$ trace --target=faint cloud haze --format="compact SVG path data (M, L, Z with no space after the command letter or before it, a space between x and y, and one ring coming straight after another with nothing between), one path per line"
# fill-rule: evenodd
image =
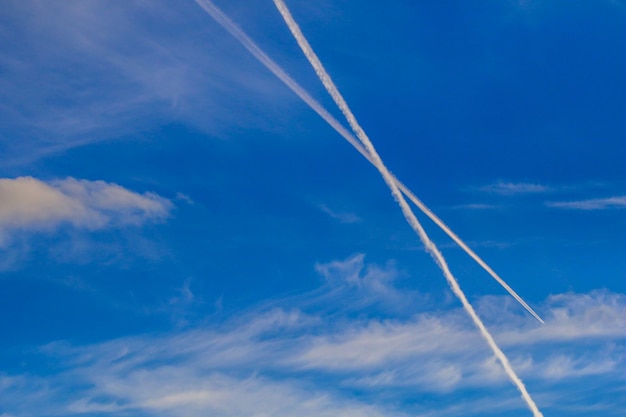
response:
M283 90L271 88L276 82L266 73L249 70L237 52L232 52L227 38L216 28L204 28L199 40L189 41L199 34L191 29L193 16L188 9L196 7L189 2L172 9L156 2L133 0L121 3L67 0L50 7L47 3L36 0L2 2L2 15L12 22L11 30L2 30L3 42L0 46L0 119L5 134L13 139L4 143L4 164L23 165L48 155L62 152L72 148L140 133L158 126L180 122L213 134L223 134L229 126L250 123L261 125L267 122L253 110L263 105L266 112L272 107L261 104L271 100L283 101ZM12 45L19 45L20 53L12 51ZM255 98L246 101L244 91Z
M327 214L332 218L338 220L339 222L348 224L361 222L361 218L359 218L356 214L348 212L339 212L334 210L330 208L326 205L323 204L319 206L320 210Z

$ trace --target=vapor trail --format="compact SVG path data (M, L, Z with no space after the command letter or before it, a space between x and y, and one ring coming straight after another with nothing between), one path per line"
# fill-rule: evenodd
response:
M430 239L405 200L396 182L384 164L370 140L361 127L334 83L291 15L283 0L274 0L275 4L299 45L327 90L346 118L349 124L370 155L373 163L381 174L399 205L408 223L418 235L425 246L441 269L451 288L462 303L467 312L501 363L507 374L518 389L535 417L543 416L523 384L512 368L507 358L501 350L469 302L457 281L450 271L443 256L434 243Z
M394 177L399 189L425 214L447 234L451 238L473 259L487 272L516 300L532 315L540 322L544 325L544 320L494 271L470 248L437 216L409 189L404 184Z
M209 0L195 0L197 4L205 10L218 23L236 39L260 62L306 103L321 117L371 163L374 164L373 160L360 142L338 121L279 66L248 36L218 8ZM538 314L501 278L438 217L407 187L391 174L399 189L425 214L447 234L473 259L487 272L517 301L534 317L543 324L544 322Z

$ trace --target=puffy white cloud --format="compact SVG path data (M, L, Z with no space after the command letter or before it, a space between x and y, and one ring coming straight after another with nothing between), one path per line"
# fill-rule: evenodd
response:
M31 177L22 177L14 179L0 179L0 224L4 228L20 228L24 227L37 228L49 227L63 221L67 221L78 224L88 221L91 216L91 222L100 221L96 213L89 213L84 205L45 183Z
M113 222L120 224L140 224L147 220L159 220L167 217L172 207L172 203L168 200L150 192L139 194L128 190L118 185L101 181L88 181L69 178L64 180L54 181L51 185L74 200L80 202L88 209L104 217L105 224Z
M138 194L116 184L99 181L78 180L73 178L46 182L30 177L19 177L14 179L8 178L0 179L0 243L12 232L19 230L38 231L49 231L65 224L92 230L113 226L139 225L148 220L161 220L168 216L173 206L170 201L153 193Z

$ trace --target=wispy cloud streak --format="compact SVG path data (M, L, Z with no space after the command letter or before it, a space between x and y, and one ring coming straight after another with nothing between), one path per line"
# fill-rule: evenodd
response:
M342 223L357 223L361 221L361 220L356 214L347 212L339 212L332 209L326 205L323 204L319 206L320 210L330 216L330 217L339 221Z
M544 193L551 190L549 187L540 184L524 183L499 182L494 184L484 186L480 188L480 191L497 194L504 195L533 194Z
M357 139L304 89L295 81L277 64L240 28L209 0L194 0L202 8L218 23L246 48L255 58L267 68L347 141L365 158L374 165L373 159ZM544 322L537 313L494 271L437 216L407 187L393 175L388 173L399 189L426 215L436 224L488 273L535 318L542 323Z
M557 208L580 210L601 210L626 208L626 196L615 197L572 201L549 202L545 204L550 207Z
M509 377L521 393L523 398L535 416L543 416L520 379L512 368L507 358L497 344L467 299L459 284L451 272L443 256L434 243L428 236L409 206L394 179L390 174L369 138L361 127L321 62L304 36L285 4L282 0L274 0L274 2L299 45L327 90L346 118L349 124L370 155L375 166L381 174L399 205L408 223L418 235L428 251L441 269L451 288L463 305L469 315L501 363Z

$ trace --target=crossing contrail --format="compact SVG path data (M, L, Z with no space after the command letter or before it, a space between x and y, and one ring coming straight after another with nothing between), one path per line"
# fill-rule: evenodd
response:
M369 138L361 127L341 94L303 34L285 4L282 0L274 0L275 4L300 47L311 64L325 87L345 117L351 127L370 155L373 163L381 174L399 205L408 223L418 235L428 251L440 267L452 290L458 298L502 365L510 379L517 388L535 417L543 416L522 382L511 366L506 356L499 347L467 299L458 282L452 274L443 256L434 243L430 239L407 203L396 182L386 167Z
M250 38L218 8L209 0L194 0L201 7L248 50L255 58L267 68L322 118L373 165L373 161L361 143L338 121L303 88L295 81L277 64ZM407 187L395 177L393 177L400 190L427 216L436 224L491 276L517 301L534 317L543 324L544 322L538 314L485 262L467 245Z

